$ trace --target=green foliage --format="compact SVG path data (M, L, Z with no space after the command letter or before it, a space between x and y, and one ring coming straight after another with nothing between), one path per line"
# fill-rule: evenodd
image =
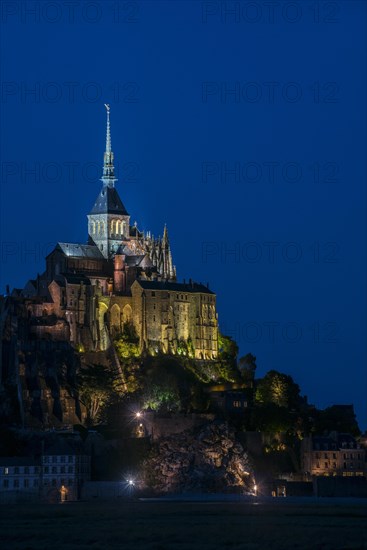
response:
M181 355L193 358L195 354L193 343L190 337L187 341L182 339L178 341L176 353L179 355Z
M102 365L96 364L80 369L77 378L77 384L80 400L85 405L87 412L87 424L92 425L102 420L104 411L107 405L111 403L113 399L122 395L123 391L121 381L113 375L112 371Z
M231 337L222 335L219 331L218 334L218 343L219 359L226 361L235 362L237 358L239 348L237 344Z
M316 412L315 427L315 432L321 434L327 432L336 431L340 433L349 433L352 435L357 436L361 433L357 422L353 407L351 406L346 406L334 405Z
M179 385L179 381L175 372L171 372L169 368L160 365L149 370L144 378L144 387L142 396L144 409L151 409L155 411L171 412L181 410L181 402Z
M286 432L292 429L294 420L291 414L287 408L279 406L273 403L268 403L261 406L258 406L254 408L252 416L252 421L256 430L276 434L274 433Z
M114 343L116 351L118 355L121 360L132 358L136 358L140 356L139 339L137 335L134 327L131 322L124 323L122 332L121 336L115 339Z
M250 386L253 386L254 382L256 367L256 357L249 353L248 354L240 358L238 362L238 367L242 378L245 383Z
M225 382L235 383L239 381L239 373L238 371L231 362L223 361L186 361L185 364L186 368L191 371L200 382L204 384Z
M298 407L300 402L300 388L293 380L291 376L280 373L274 370L271 370L258 382L255 395L256 402L262 404L274 404L281 407L294 408Z

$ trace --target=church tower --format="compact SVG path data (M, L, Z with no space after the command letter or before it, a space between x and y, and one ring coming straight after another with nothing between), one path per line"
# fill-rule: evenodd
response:
M98 247L106 259L111 258L117 250L122 241L129 239L130 217L119 196L115 186L116 179L114 172L114 156L111 146L110 117L110 106L105 104L107 115L106 148L104 155L103 175L101 179L103 185L95 203L88 217L88 227L89 241Z

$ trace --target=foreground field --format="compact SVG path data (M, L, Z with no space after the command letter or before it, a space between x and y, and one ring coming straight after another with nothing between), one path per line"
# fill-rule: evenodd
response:
M367 501L339 502L289 501L283 499L269 502L228 502L224 503L142 502L99 502L73 503L54 505L0 506L0 547L7 550L24 549L30 550L89 549L171 550L248 549L367 549Z

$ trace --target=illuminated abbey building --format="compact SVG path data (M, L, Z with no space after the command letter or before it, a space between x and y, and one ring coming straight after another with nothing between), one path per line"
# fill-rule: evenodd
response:
M35 280L30 280L18 297L26 299L28 314L35 337L70 341L77 350L102 351L109 348L113 339L121 334L126 323L132 323L138 336L142 352L174 354L187 353L198 359L216 359L218 351L217 331L216 296L206 286L192 282L186 283L177 283L167 228L164 226L163 237L155 239L150 232L139 231L137 224L130 225L130 216L117 191L110 131L110 109L107 105L107 127L101 190L88 216L88 244L80 244L59 242L46 259L46 271Z

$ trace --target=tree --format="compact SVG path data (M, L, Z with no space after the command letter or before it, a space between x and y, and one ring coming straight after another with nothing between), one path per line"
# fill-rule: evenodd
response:
M237 344L231 337L222 335L219 331L218 334L218 344L219 358L226 361L235 362L237 358L238 353L238 349L239 349Z
M101 420L102 414L106 406L117 396L122 393L122 388L119 382L110 370L102 365L97 364L82 368L79 372L77 381L80 400L85 406L87 410L87 424L92 425Z
M139 338L136 333L134 326L131 322L124 322L122 333L120 337L115 339L114 343L116 351L120 359L123 361L127 359L134 359L140 356L139 342Z
M292 408L298 408L300 401L300 388L293 380L291 376L271 370L258 382L255 395L255 401L261 404L268 404L272 403L281 407Z
M255 407L252 413L252 422L255 429L257 430L275 434L275 433L286 432L293 429L293 419L289 411L284 407L279 406L273 403L267 403L260 406Z
M317 411L316 418L315 432L321 434L327 432L336 431L340 433L348 433L357 437L361 433L357 422L353 405L333 405L325 409Z
M256 357L249 353L239 359L238 363L238 367L240 371L242 377L244 381L247 385L252 387L254 383L255 374L256 368Z

